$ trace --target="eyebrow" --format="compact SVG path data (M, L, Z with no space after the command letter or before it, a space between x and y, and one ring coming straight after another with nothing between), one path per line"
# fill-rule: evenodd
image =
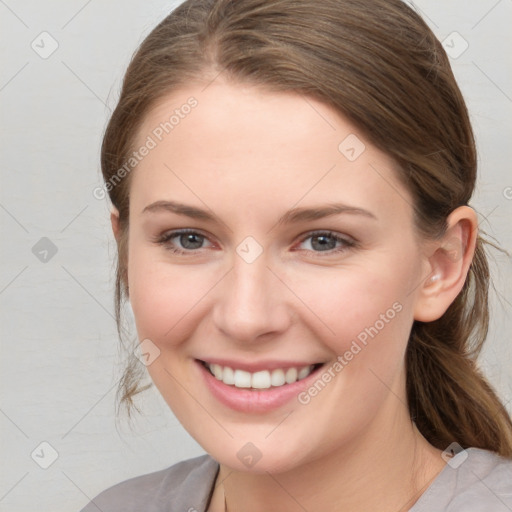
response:
M377 217L371 212L365 209L340 203L333 203L324 206L316 207L309 207L293 208L280 217L276 225L289 224L304 221L309 221L340 214L350 214L363 216L377 220ZM218 217L210 211L204 209L174 201L159 200L146 206L141 213L165 212L169 212L189 217L195 219L213 222L219 222Z

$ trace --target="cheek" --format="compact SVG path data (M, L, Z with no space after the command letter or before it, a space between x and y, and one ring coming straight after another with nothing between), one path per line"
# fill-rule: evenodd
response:
M408 280L407 266L392 269L384 274L380 268L365 267L333 272L331 278L311 279L302 282L299 293L304 297L304 301L322 321L316 320L315 325L326 325L316 329L315 333L320 342L332 351L334 363L328 366L322 377L329 381L328 385L344 409L352 411L353 419L358 418L363 423L374 414L389 393L389 389L393 389L396 395L401 396L401 377L403 373L404 356L413 319L412 297L406 284ZM330 407L330 393L322 394L316 398L316 389L310 389L303 398L305 403L310 399L317 402L317 406ZM345 421L342 411L333 412L339 422Z
M333 362L318 376L323 383L316 382L299 397L300 403L305 405L302 420L316 425L319 419L311 417L308 404L322 411L329 411L329 423L336 423L339 427L338 433L326 426L323 436L336 440L339 433L355 432L360 426L368 424L393 390L391 396L402 396L404 357L413 317L411 297L408 290L396 269L388 274L368 268L363 270L353 268L349 271L334 273L331 279L310 279L301 283L299 292L315 315L314 326L323 325L315 330L315 337L333 352ZM350 417L345 412L350 410Z
M179 344L191 334L195 325L194 318L201 314L205 301L203 301L215 284L215 273L202 271L182 265L171 265L167 262L143 252L133 251L128 270L128 277L130 289L130 303L134 313L137 330L140 339L149 338L158 346L171 348Z
M316 318L316 325L323 325L323 341L337 354L342 354L349 349L355 340L363 347L367 345L370 339L387 337L407 329L410 319L407 313L409 300L404 292L403 281L395 273L383 274L366 268L329 271L329 275L303 277L294 291L310 309Z

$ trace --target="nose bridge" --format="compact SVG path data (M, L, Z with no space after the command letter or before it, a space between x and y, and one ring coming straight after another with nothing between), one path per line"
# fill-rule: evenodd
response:
M288 322L282 289L280 289L278 281L268 267L269 262L263 253L254 259L245 259L240 253L235 255L232 269L222 281L215 307L214 320L218 328L227 336L239 341L250 341L264 334L279 332L286 328Z

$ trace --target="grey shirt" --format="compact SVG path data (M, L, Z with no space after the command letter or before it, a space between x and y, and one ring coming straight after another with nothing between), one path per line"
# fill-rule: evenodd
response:
M206 512L213 490L220 465L207 454L180 462L166 469L130 479L120 483L102 492L87 505L81 512ZM512 512L512 460L502 458L492 452L475 448L470 448L451 459L409 512Z

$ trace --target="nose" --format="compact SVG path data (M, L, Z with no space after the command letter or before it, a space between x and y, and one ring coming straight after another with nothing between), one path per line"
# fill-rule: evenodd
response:
M269 268L267 260L262 253L255 261L248 263L236 255L231 270L222 280L217 287L213 315L213 321L220 332L234 342L245 343L260 341L262 337L274 336L284 332L288 328L291 321L290 305L288 301L290 293L274 271Z

